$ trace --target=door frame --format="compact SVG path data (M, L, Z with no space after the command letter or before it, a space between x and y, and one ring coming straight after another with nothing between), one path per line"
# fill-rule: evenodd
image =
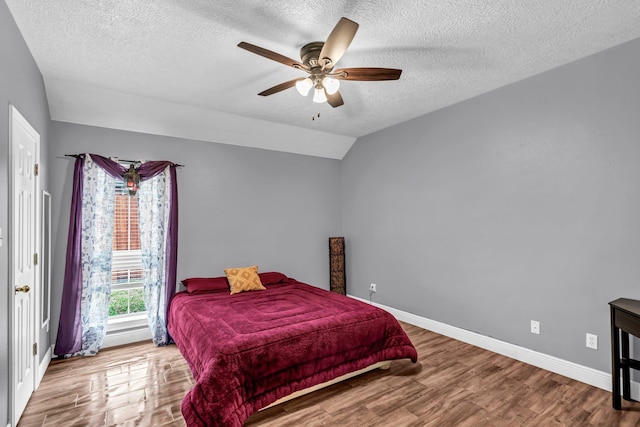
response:
M9 330L8 354L9 364L9 405L8 409L11 426L17 425L18 420L16 416L15 397L16 393L14 345L15 329L14 319L15 313L15 294L14 290L16 278L14 268L15 245L14 232L14 204L15 190L13 156L14 148L13 129L16 124L21 122L35 131L38 136L35 142L35 154L34 163L40 165L40 135L13 104L9 104L9 163L8 167L9 199L9 223L8 244L9 252L8 256L9 262L8 268L9 274L8 298ZM40 262L34 265L34 277L32 311L33 338L35 343L39 342L40 320L40 303L39 299L40 295L41 279ZM33 225L34 229L34 250L39 254L41 250L41 215L40 178L39 174L34 177L35 184L33 201L34 205ZM37 350L33 356L33 390L35 391L40 382L39 373L39 360L42 349L37 346Z

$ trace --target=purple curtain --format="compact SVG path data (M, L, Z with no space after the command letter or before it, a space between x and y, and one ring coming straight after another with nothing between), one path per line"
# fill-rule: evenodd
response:
M82 347L81 303L82 277L81 250L82 197L84 175L83 171L86 154L78 155L75 162L68 241L59 326L54 353L59 356L71 355L80 351ZM138 171L143 181L163 172L169 165L170 169L171 184L169 228L166 250L167 273L165 282L166 302L165 311L168 315L169 304L176 290L176 283L178 220L178 205L176 164L168 161L149 161L140 165ZM122 178L127 169L120 164L106 157L90 153L92 160L114 178Z
M82 347L81 340L81 322L80 315L82 282L81 247L81 220L84 167L85 157L78 157L75 162L68 241L63 293L58 331L54 353L60 355L74 354L80 351Z
M169 223L169 228L166 251L167 275L166 273L167 286L165 288L166 296L165 318L168 322L169 316L169 308L170 302L176 291L177 275L177 252L178 230L178 194L177 183L176 166L172 164L170 168L171 187ZM167 331L169 338L169 342L173 341ZM172 284L172 286L167 285Z
M94 154L90 154L92 160L114 178L122 178L127 169L123 166L115 161L105 157L98 155Z

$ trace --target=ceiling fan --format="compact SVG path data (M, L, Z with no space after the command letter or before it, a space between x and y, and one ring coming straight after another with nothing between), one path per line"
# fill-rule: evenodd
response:
M301 95L306 96L313 87L314 91L313 101L318 103L327 102L334 108L344 104L342 97L338 91L341 80L371 81L398 80L402 72L401 69L363 67L334 69L335 65L344 54L355 36L359 25L349 19L342 17L327 38L326 42L312 42L303 46L300 51L301 62L252 44L244 42L239 42L238 47L305 72L309 76L295 79L274 86L259 93L258 95L267 96L277 93L295 86Z

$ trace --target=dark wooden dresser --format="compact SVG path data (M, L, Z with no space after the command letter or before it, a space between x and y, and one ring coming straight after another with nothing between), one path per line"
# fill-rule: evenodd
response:
M629 334L640 337L640 301L626 298L620 298L610 302L611 328L612 374L612 406L616 409L621 409L621 398L620 387L622 383L622 397L626 400L632 400L630 394L630 369L640 369L640 362L629 357ZM622 371L622 381L620 377L621 369Z

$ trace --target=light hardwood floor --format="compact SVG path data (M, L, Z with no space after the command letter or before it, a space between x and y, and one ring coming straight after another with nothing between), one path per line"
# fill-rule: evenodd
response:
M377 370L255 414L247 421L246 426L543 426L640 426L640 403L623 401L623 411L613 411L608 392L407 324L402 324L419 352L419 362L394 361L388 371ZM189 369L175 346L157 348L149 342L102 350L98 356L52 362L41 385L28 404L19 426L185 426L180 411L181 399L194 384Z

